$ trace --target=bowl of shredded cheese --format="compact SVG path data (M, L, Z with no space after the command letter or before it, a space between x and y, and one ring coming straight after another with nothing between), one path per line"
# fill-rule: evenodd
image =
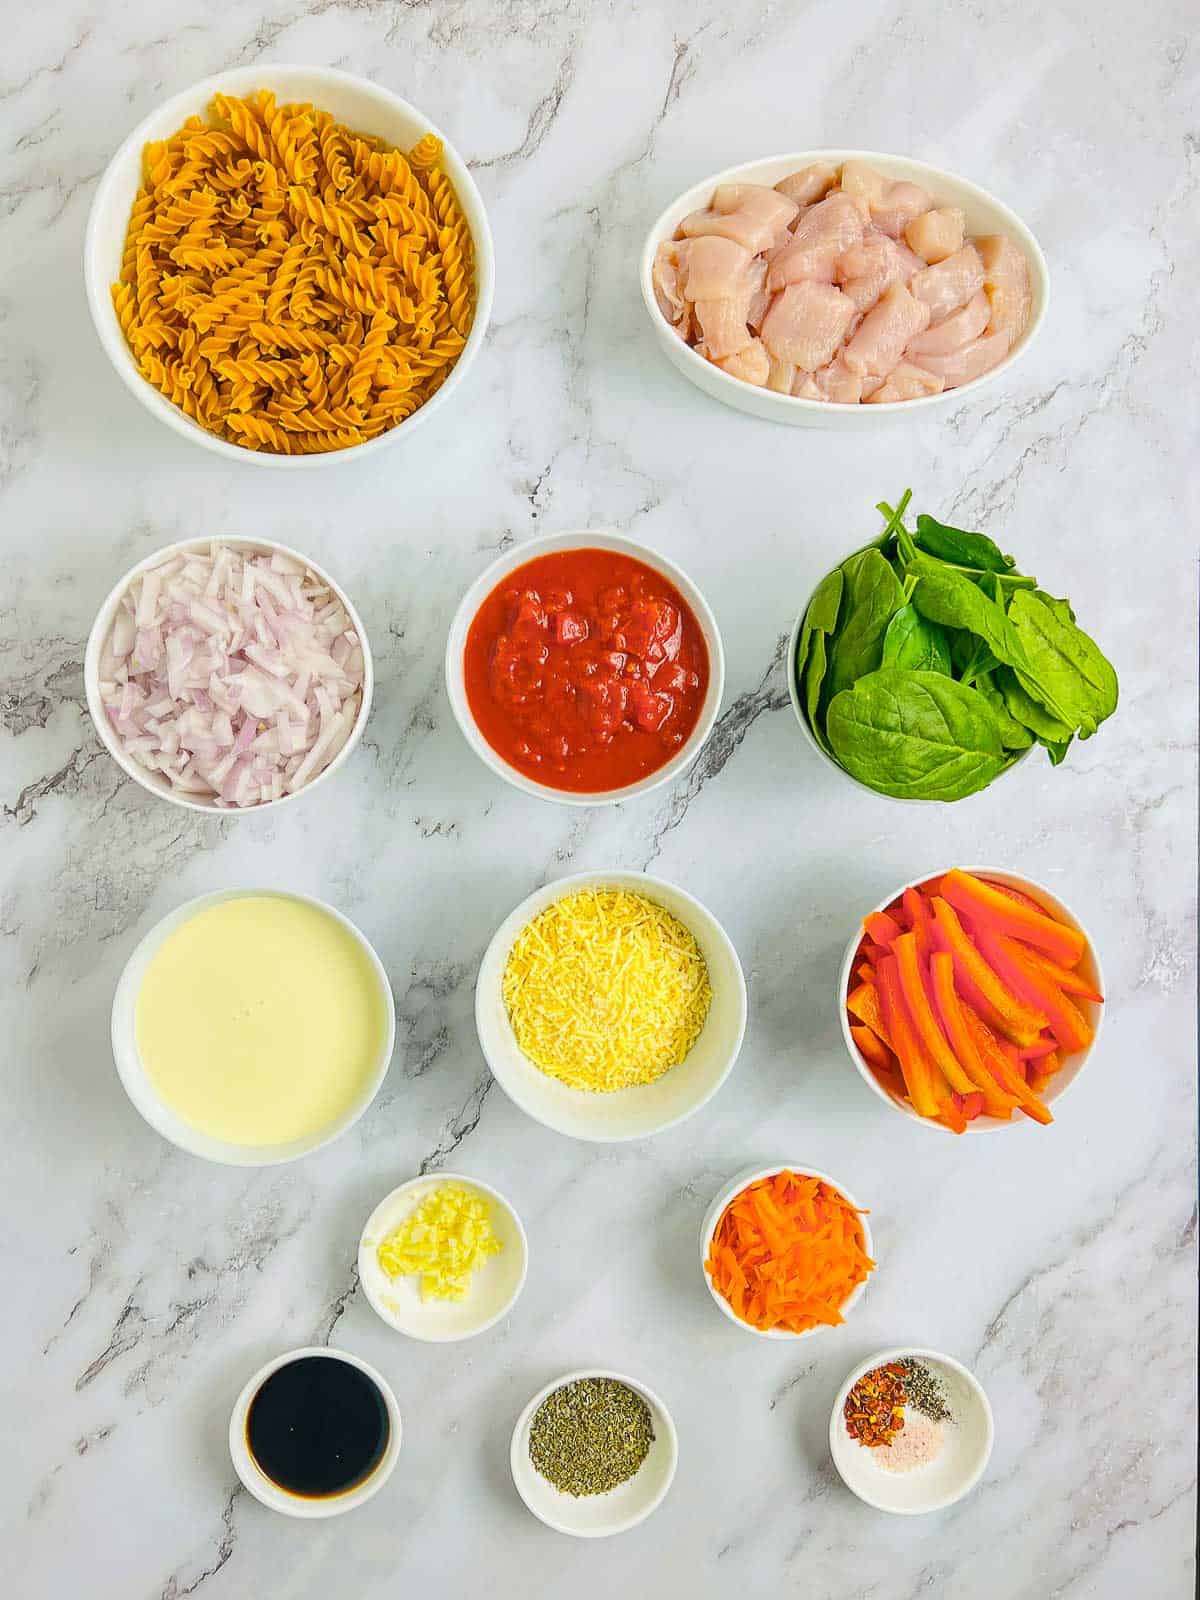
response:
M528 1240L517 1212L499 1192L476 1179L438 1172L403 1183L386 1196L370 1215L359 1242L358 1274L369 1303L384 1322L397 1331L427 1342L452 1342L478 1335L497 1323L511 1310L524 1285L528 1264Z
M519 1108L557 1132L597 1143L644 1138L681 1122L707 1102L731 1072L744 1036L747 1010L745 982L737 953L720 923L703 905L675 885L639 872L617 871L576 874L541 888L522 902L500 926L485 953L476 987L476 1021L482 1050L496 1079Z

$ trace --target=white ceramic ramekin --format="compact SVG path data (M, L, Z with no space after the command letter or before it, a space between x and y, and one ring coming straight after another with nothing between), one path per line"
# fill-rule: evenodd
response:
M678 1460L678 1441L675 1426L665 1403L650 1388L619 1372L589 1368L567 1373L549 1383L532 1398L517 1420L510 1445L510 1464L515 1488L531 1513L557 1532L583 1538L600 1538L628 1531L650 1516L662 1502L671 1486ZM606 1493L576 1497L557 1490L535 1468L530 1455L530 1426L541 1403L557 1390L575 1380L605 1378L620 1382L641 1396L651 1412L654 1440L644 1462L631 1479Z
M1010 375L1013 364L1030 347L1044 320L1049 295L1049 275L1044 255L1030 230L1008 207L984 189L948 171L903 157L858 150L814 150L765 158L733 167L702 180L670 204L652 225L642 251L639 272L641 290L655 338L666 357L691 383L722 403L765 420L807 426L838 428L871 427L883 421L924 419L978 393L983 386ZM965 213L968 235L1006 234L1024 253L1030 270L1032 305L1028 326L1006 358L985 375L958 388L904 402L848 405L778 394L734 378L700 356L680 338L658 309L652 282L653 261L658 244L671 239L685 215L708 206L715 188L721 184L742 182L772 186L791 173L820 161L839 165L849 159L864 161L888 178L916 183L932 194L938 205L959 207Z
M781 1162L765 1168L747 1168L730 1181L716 1197L707 1211L700 1231L700 1260L702 1275L715 1304L738 1328L761 1338L775 1340L799 1340L831 1331L826 1325L820 1325L797 1333L784 1329L759 1329L744 1321L713 1284L707 1266L711 1242L721 1218L729 1204L745 1189L755 1182L785 1171L817 1179L839 1192L852 1208L861 1212L860 1204L838 1180L806 1163ZM870 1278L857 1285L840 1307L845 1318L863 1295ZM858 1216L863 1233L865 1254L874 1259L873 1243L867 1214Z
M136 564L115 585L99 609L86 643L84 665L85 695L94 726L103 745L124 772L151 793L186 809L222 817L259 814L283 806L311 793L343 766L360 740L370 713L374 687L374 671L370 646L362 620L346 592L325 570L299 551L270 540L249 537L189 538L159 549ZM220 807L212 799L175 792L161 775L141 766L123 751L101 700L99 666L103 647L119 604L132 582L147 570L186 552L206 549L215 542L258 553L278 553L304 564L339 600L357 634L363 654L362 702L354 727L338 754L316 777L295 792L248 807Z
M725 670L723 646L716 620L702 593L678 566L654 550L615 532L587 530L534 538L502 554L478 577L465 594L452 621L447 639L445 666L447 690L454 716L470 747L493 772L521 791L565 805L586 806L613 804L641 795L676 779L696 758L708 737L717 718L723 694ZM618 789L589 793L570 792L537 782L505 761L480 732L470 708L465 688L464 655L468 631L483 602L506 577L529 562L547 554L574 549L608 549L640 561L666 578L687 602L703 634L709 661L708 689L693 733L670 760L641 780Z
M837 999L842 1036L853 1064L875 1095L909 1120L944 1133L953 1132L942 1123L919 1115L911 1106L894 1098L881 1084L853 1040L846 1004L855 958L862 939L864 917L885 911L906 891L954 869L948 866L928 872L895 889L863 916L848 943L839 971ZM1005 869L986 866L965 866L958 869L1025 893L1044 907L1046 912L1083 935L1088 947L1080 969L1100 994L1106 995L1103 975L1094 942L1085 927L1067 905L1040 884ZM1056 1105L1079 1077L1099 1042L1105 1006L1073 995L1073 1000L1093 1028L1093 1043L1086 1049L1063 1058L1062 1064L1039 1095L1046 1106ZM1009 1122L983 1114L968 1123L967 1133L1010 1130L1023 1124L1032 1125L1030 1117L1015 1114Z
M395 1006L386 972L373 947L359 929L335 908L316 898L272 888L241 888L205 894L185 903L159 921L136 946L118 980L111 1014L111 1035L114 1058L120 1081L136 1110L158 1134L190 1154L225 1165L261 1167L293 1162L338 1138L362 1116L382 1086L395 1045ZM136 1042L136 1000L149 964L171 934L198 913L227 900L262 895L296 900L331 916L353 937L366 956L375 975L386 1020L385 1035L377 1061L359 1096L334 1123L309 1138L280 1144L247 1146L222 1140L195 1129L162 1100L145 1071Z
M492 305L495 273L493 243L481 196L461 156L423 113L398 96L367 79L328 67L261 63L216 74L173 96L144 119L125 140L100 178L87 224L83 265L89 308L102 345L122 381L149 411L183 437L228 459L284 470L308 469L370 457L405 438L449 401L461 385L483 345ZM473 237L476 268L476 310L469 337L444 385L406 420L368 442L347 449L303 456L287 456L244 448L199 426L143 377L122 332L109 292L118 277L131 210L140 181L144 145L173 136L191 114L205 116L215 93L244 96L260 89L273 90L279 102L311 102L352 129L378 137L405 151L430 132L443 141L442 165L452 184Z
M397 1463L402 1441L402 1421L396 1398L389 1384L375 1368L353 1354L324 1345L291 1350L265 1364L246 1384L234 1405L229 1426L229 1445L234 1467L242 1483L259 1502L275 1511L302 1520L324 1519L349 1512L374 1497L389 1479ZM247 1438L247 1419L252 1400L269 1376L280 1368L306 1356L344 1361L364 1373L377 1387L385 1405L389 1423L389 1438L383 1457L367 1479L343 1494L313 1500L285 1491L262 1472L249 1449Z
M562 878L530 894L501 924L484 955L476 985L475 1016L482 1051L498 1083L523 1111L554 1131L589 1142L617 1142L647 1137L679 1124L700 1109L723 1085L738 1056L746 1027L747 1005L745 982L737 952L721 924L701 903L673 884L638 872L596 870ZM652 1083L606 1093L571 1088L539 1070L519 1048L503 1000L503 975L513 943L527 924L547 906L569 894L590 888L612 888L641 894L665 907L693 933L707 964L713 997L705 1025L684 1060Z

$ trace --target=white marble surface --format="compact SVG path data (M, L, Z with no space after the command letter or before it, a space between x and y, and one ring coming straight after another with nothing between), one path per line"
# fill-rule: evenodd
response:
M142 1600L561 1594L1054 1597L1187 1596L1193 1587L1195 1340L1193 965L1195 431L1196 16L1179 0L1097 13L1095 6L792 5L661 0L633 9L565 0L391 4L365 0L144 0L101 6L8 7L0 85L1 861L5 1056L0 1587L13 1600ZM259 58L333 63L374 76L428 110L471 158L495 224L499 261L496 321L468 390L405 448L298 480L223 463L175 438L139 408L109 370L86 317L78 258L92 183L123 135L154 103L202 75ZM955 167L1012 202L1043 240L1055 284L1049 326L1011 382L932 421L865 435L794 433L729 413L691 389L652 351L632 270L642 231L668 198L706 173L762 153L825 143L894 149ZM911 483L925 507L986 527L1077 607L1119 665L1121 712L1058 773L1037 760L988 794L945 811L904 810L857 792L806 750L787 706L778 645L815 580L874 525L872 504ZM258 531L306 548L341 577L366 614L380 674L367 742L333 785L273 820L195 821L125 783L90 731L80 692L81 647L98 600L133 560L181 534ZM396 990L401 1039L384 1093L354 1134L300 1165L257 1174L206 1166L159 1143L119 1092L106 1039L111 988L134 941L184 896L245 882L309 889L339 903L379 945ZM726 713L694 774L669 792L615 809L580 813L527 801L491 778L452 726L441 682L441 641L457 597L495 548L537 532L611 523L682 560L719 610L730 664ZM751 981L751 1029L735 1075L702 1117L652 1142L609 1150L570 1143L527 1121L488 1080L470 1018L474 967L495 924L534 885L573 867L649 865L703 897L729 926ZM1098 935L1113 999L1103 1047L1054 1126L956 1142L904 1125L862 1087L843 1056L834 1009L835 963L857 913L915 870L977 857L1018 867L1066 895ZM696 1229L713 1191L744 1163L778 1157L819 1164L872 1206L881 1267L850 1326L795 1348L747 1339L714 1311L696 1269ZM381 1366L407 1418L402 1464L385 1493L349 1519L293 1525L237 1493L224 1439L229 1406L246 1375L275 1350L331 1338ZM357 1294L352 1267L361 1220L396 1181L446 1163L499 1184L522 1209L533 1253L529 1283L512 1317L476 1343L427 1349L392 1335ZM575 1544L532 1521L508 1481L508 1432L527 1396L558 1371L589 1361L631 1370L664 1394L680 1427L681 1470L653 1521L607 1545ZM987 1479L969 1502L932 1520L886 1519L844 1492L826 1457L827 1410L846 1370L874 1348L907 1339L954 1351L980 1374L995 1404L998 1442Z

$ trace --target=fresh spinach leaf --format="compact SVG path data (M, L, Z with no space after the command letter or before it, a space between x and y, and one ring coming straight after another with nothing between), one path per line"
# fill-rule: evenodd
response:
M1006 749L1018 751L1030 748L1035 742L1034 734L1026 724L1016 719L1010 712L1001 691L990 672L986 672L975 680L974 688L988 701L996 720L1002 743Z
M880 665L884 636L890 619L903 603L901 586L889 563L877 549L869 548L849 558L841 567L846 581L841 623L831 641L825 692L826 702Z
M1074 731L1050 712L1036 699L1028 693L1011 668L1003 667L994 674L994 681L1011 716L1030 730L1036 739L1047 746L1069 743Z
M818 742L825 746L824 734L818 720L819 696L827 665L827 636L837 628L844 585L844 576L840 567L827 574L814 593L805 614L793 667L799 692L811 727Z
M826 717L827 734L835 757L850 775L879 792L901 798L957 800L984 788L1010 763L992 707L980 693L938 673L883 668L862 678L831 700Z
M950 647L946 631L939 625L923 617L911 603L906 603L893 615L885 633L882 654L882 665L915 670L926 670L952 676L952 667Z
M1011 556L1005 555L993 541L984 534L965 531L942 524L933 518L923 514L917 517L915 542L919 548L935 558L958 566L996 573L1012 572L1016 563Z
M828 754L832 754L823 722L820 716L820 696L827 669L827 633L817 630L813 635L801 690L807 720L817 744Z
M1000 664L987 645L970 633L959 629L945 629L950 643L953 676L964 683L972 684L982 676L991 672Z
M966 630L983 643L997 660L1023 671L1030 669L1021 639L1003 607L988 597L969 577L930 557L918 554L910 567L920 579L911 601L918 611L929 620L948 627Z
M1046 603L1030 592L1020 592L1011 597L1008 618L1020 640L1028 665L1012 662L1023 687L1083 739L1089 738L1118 705L1118 683L1114 669L1092 639L1067 618L1068 607L1065 602Z

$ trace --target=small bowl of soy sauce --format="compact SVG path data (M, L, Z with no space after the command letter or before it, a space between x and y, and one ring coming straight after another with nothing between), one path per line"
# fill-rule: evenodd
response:
M266 1507L297 1518L326 1518L354 1509L375 1495L394 1470L401 1444L401 1418L395 1396L384 1378L370 1365L347 1352L323 1347L307 1347L286 1353L269 1362L248 1381L235 1404L230 1422L229 1443L234 1466L244 1486Z

